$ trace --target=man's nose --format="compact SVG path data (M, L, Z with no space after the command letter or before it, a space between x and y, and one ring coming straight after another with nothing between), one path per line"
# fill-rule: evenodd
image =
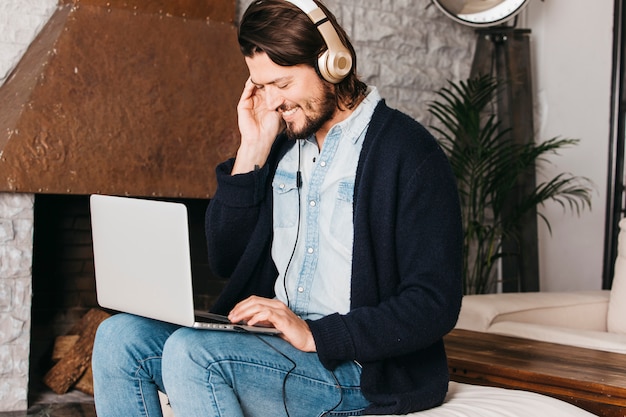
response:
M284 101L278 89L272 86L268 86L264 89L265 95L266 105L268 109L276 110Z

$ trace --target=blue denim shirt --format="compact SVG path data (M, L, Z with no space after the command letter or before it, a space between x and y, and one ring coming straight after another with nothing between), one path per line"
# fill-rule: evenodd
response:
M372 88L366 97L348 118L332 127L319 151L314 135L299 142L280 161L272 182L273 194L273 228L272 257L279 272L275 285L275 295L303 319L316 319L335 312L343 314L349 312L353 230L353 202L354 184L359 157L369 122L376 106L381 98L376 89ZM302 187L297 188L297 171L302 174Z

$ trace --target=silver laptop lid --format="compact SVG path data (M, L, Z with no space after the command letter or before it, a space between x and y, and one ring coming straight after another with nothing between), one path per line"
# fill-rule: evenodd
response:
M135 314L185 326L192 326L194 322L193 298L187 210L184 204L178 203L99 195L91 195L90 200L97 298L102 307Z

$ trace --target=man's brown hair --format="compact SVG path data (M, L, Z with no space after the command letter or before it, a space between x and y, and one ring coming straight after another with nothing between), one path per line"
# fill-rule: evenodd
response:
M282 66L309 65L317 70L317 59L327 48L323 38L309 17L296 6L286 0L256 0L248 8L244 14L239 26L238 39L242 53L247 57L251 57L256 53L265 52L274 63ZM361 101L368 86L358 79L356 72L356 56L355 51L345 32L338 23L334 15L319 1L314 0L327 17L335 29L341 41L349 50L353 60L351 71L343 80L336 84L336 97L338 106L343 105L351 110Z

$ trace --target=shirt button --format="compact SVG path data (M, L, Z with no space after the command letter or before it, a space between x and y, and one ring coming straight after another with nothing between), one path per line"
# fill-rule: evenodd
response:
M325 161L321 161L320 164L320 166L325 167L326 166L326 162Z
M315 200L311 200L309 204L310 204L311 208L312 207L316 206L316 202Z
M302 287L298 287L298 291L299 293L303 293L304 292L304 288Z
M285 184L280 184L279 187L280 189L284 189L285 188Z
M310 254L314 253L314 249L311 247L310 246L307 250L308 253Z

